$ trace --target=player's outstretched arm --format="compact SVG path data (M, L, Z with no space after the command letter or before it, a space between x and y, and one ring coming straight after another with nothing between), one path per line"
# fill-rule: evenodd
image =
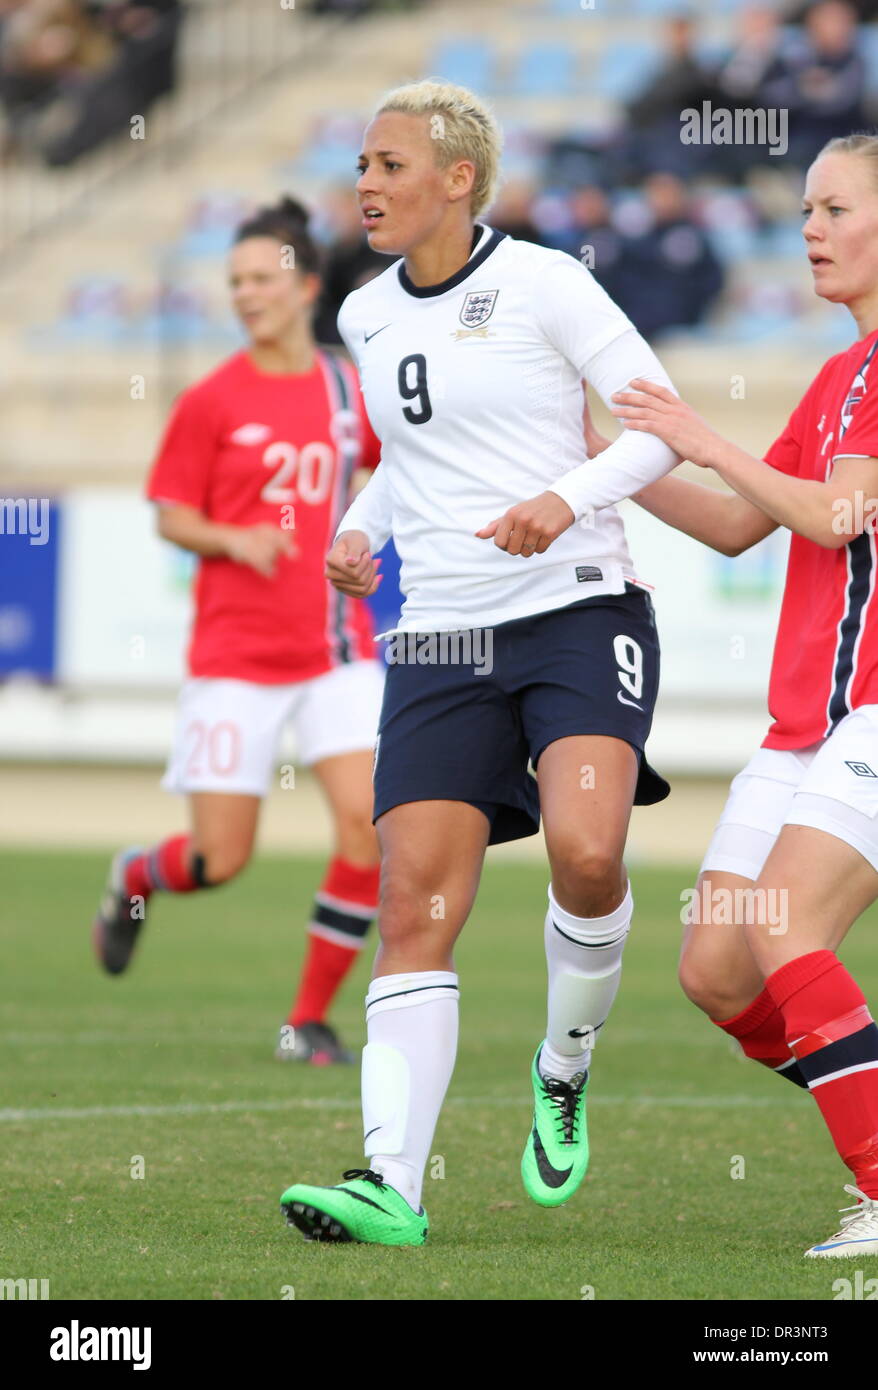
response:
M727 492L669 475L632 495L632 500L664 523L725 555L736 556L753 546L777 529L777 523L752 503L732 492ZM584 433L589 456L594 457L609 447L611 441L595 428L586 397L583 415Z
M298 552L290 531L265 523L247 527L242 527L210 521L198 509L187 505L166 503L159 506L157 529L163 538L206 558L227 558L252 568L268 579L274 576L278 559L282 556L295 556Z
M746 499L732 492L727 492L686 479L666 476L633 496L632 500L663 522L722 554L734 557L749 549L777 529L778 523Z
M716 433L675 395L652 382L634 379L627 390L614 393L614 412L625 424L628 430L650 432L699 466L712 468L737 494L792 531L824 547L836 549L846 545L875 520L871 502L878 497L878 458L837 457L829 480L822 482L791 476L754 457Z

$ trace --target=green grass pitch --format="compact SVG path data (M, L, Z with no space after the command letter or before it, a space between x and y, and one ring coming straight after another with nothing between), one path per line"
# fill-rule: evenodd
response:
M542 930L547 874L543 867L491 862L456 958L462 986L460 1050L424 1191L432 1232L422 1250L310 1245L282 1223L277 1198L291 1181L337 1182L344 1168L362 1165L358 1068L310 1069L272 1059L276 1030L285 1015L303 949L302 924L321 870L319 861L262 859L225 890L155 902L136 964L124 978L105 978L92 959L89 930L108 860L95 854L7 852L0 856L4 982L0 1033L4 1058L0 1120L0 1278L48 1278L52 1299L552 1299L832 1300L838 1265L804 1262L803 1248L833 1232L846 1174L808 1095L734 1055L731 1044L684 1000L675 981L681 891L692 881L684 870L633 868L636 914L619 999L597 1050L590 1092L591 1171L576 1197L559 1210L537 1209L521 1189L518 1165L530 1118L528 1072L545 1017ZM874 1000L878 975L875 911L859 924L842 955ZM346 1041L362 1043L366 959L345 986L334 1016Z

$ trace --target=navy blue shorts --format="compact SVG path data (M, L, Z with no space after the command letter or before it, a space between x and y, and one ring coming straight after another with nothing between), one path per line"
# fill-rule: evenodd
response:
M467 800L484 811L491 822L490 844L533 835L539 828L539 793L533 771L543 750L555 740L572 735L607 735L629 742L640 758L635 804L652 804L664 799L671 789L643 757L659 685L659 647L651 600L645 591L630 584L622 595L595 596L561 608L470 633L400 634L387 648L388 669L373 770L375 820L397 805L418 800Z

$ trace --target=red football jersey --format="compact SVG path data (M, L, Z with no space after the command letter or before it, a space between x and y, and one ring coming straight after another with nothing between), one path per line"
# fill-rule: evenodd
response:
M232 678L267 684L307 680L351 660L375 657L371 617L366 603L340 595L324 578L325 557L350 498L351 475L359 467L376 468L381 446L369 423L353 367L319 350L312 370L303 374L269 374L259 371L241 351L178 399L146 487L150 500L191 505L213 521L244 526L266 523L289 528L299 552L295 557L280 556L272 579L227 558L201 558L196 581L194 622L189 649L189 668L192 676Z
M774 652L769 691L769 709L774 722L762 746L781 749L804 748L827 737L846 714L863 704L878 703L878 615L875 608L876 558L875 520L864 506L865 530L842 549L828 549L796 534L792 535L782 608ZM878 457L878 330L826 363L792 415L784 432L768 451L765 460L779 471L808 480L827 481L837 460L846 456Z

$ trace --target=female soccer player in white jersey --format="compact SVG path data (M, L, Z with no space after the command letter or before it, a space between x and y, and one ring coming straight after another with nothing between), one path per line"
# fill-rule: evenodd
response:
M726 554L737 555L781 525L793 533L769 693L772 725L762 745L735 782L703 863L682 952L681 979L686 995L753 1058L811 1091L854 1183L844 1189L856 1199L832 1237L805 1252L812 1257L878 1255L878 1033L861 990L836 954L851 926L878 895L878 628L875 517L878 512L878 135L857 135L829 142L808 172L804 197L804 236L817 295L848 307L857 325L858 341L824 365L763 461L752 457L716 434L676 397L651 383L636 383L616 396L615 412L629 429L648 431L697 464L712 468L735 491L724 493L679 479L662 480L636 497L653 514ZM739 904L735 928L716 921L711 907L725 900Z
M588 1156L584 1104L592 1040L607 1018L617 987L633 905L622 856L632 802L655 803L669 790L643 758L658 683L658 651L650 599L638 584L614 502L667 472L679 460L668 447L642 434L623 435L597 464L587 462L583 434L583 378L607 398L637 371L670 385L654 354L579 261L505 236L476 220L493 196L501 140L492 116L471 92L424 81L389 93L366 131L357 190L372 248L405 257L345 300L338 327L359 367L369 415L382 441L382 462L342 521L326 570L342 593L367 595L375 583L374 553L394 534L406 602L393 644L376 750L374 812L382 853L380 947L369 993L362 1083L366 1169L351 1169L336 1187L293 1186L281 1198L288 1220L310 1237L394 1244L422 1244L428 1225L420 1200L424 1166L455 1058L459 1001L452 949L473 904L487 844L533 834L542 811L552 872L545 936L548 971L548 1025L532 1066L535 1115L521 1164L525 1190L545 1207L566 1202L584 1177Z
M368 423L356 374L349 365L315 347L310 318L320 286L318 254L302 206L288 198L248 220L238 231L228 267L233 305L248 337L248 346L180 396L149 479L147 493L158 505L160 534L200 557L187 682L180 696L175 743L163 786L190 798L191 833L172 836L148 851L126 850L116 857L93 933L99 959L115 975L128 966L149 897L157 890L182 893L226 882L243 869L251 855L261 803L271 784L280 732L290 718L295 725L299 762L311 768L331 808L336 846L310 917L308 955L276 1055L320 1064L350 1059L325 1019L330 1002L362 946L378 897L378 846L371 820L371 758L383 684L367 608L335 592L324 577L325 554L351 497L351 477L358 466L376 467L380 448Z

